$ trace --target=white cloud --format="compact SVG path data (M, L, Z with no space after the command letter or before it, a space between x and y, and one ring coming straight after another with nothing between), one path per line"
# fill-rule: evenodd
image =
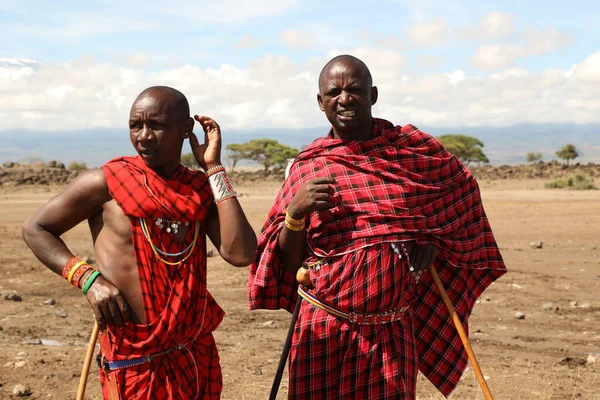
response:
M24 128L39 130L63 130L102 127L125 128L130 105L141 90L152 85L162 84L176 87L188 96L193 112L208 115L216 119L226 131L233 129L288 128L326 126L327 122L316 106L317 74L330 57L315 57L304 63L298 63L285 56L272 55L256 59L244 68L223 64L216 68L202 68L187 64L150 73L142 67L121 67L87 58L57 63L45 63L5 59L0 61L0 110L9 117L3 119L3 129ZM557 122L600 123L597 107L600 100L600 52L593 53L568 70L554 68L536 72L522 68L509 68L484 77L473 76L462 70L451 70L445 73L417 76L405 69L403 55L397 51L365 47L359 47L348 52L366 61L381 94L373 114L401 124L457 126L462 124L505 126L523 122L544 123ZM333 51L328 56L340 54Z
M482 32L491 38L497 38L506 36L512 33L513 29L513 22L516 17L497 11L491 12L485 15L479 23L479 28L480 26Z
M475 25L467 28L457 29L457 33L461 36L479 41L484 40L497 39L512 35L514 28L514 21L516 20L516 16L503 13L499 11L495 11L487 14Z
M555 50L559 48L571 44L572 38L568 34L548 28L544 29L539 29L531 28L524 33L524 37L528 45L528 54L541 54Z
M144 53L138 53L127 57L125 59L126 64L130 66L143 66L147 64L149 64L148 63L152 57L150 54Z
M429 55L424 55L422 56L417 56L415 59L417 66L425 68L429 68L436 67L442 65L445 61L445 59L441 57L437 56Z
M251 35L243 35L234 46L235 49L241 49L243 50L248 49L255 48L261 45L263 41L259 38Z
M573 72L578 81L587 84L600 84L600 51L594 53L587 57L584 61L579 64L575 66Z
M496 69L505 68L513 65L516 59L522 57L526 54L526 50L521 46L509 44L488 44L486 45L482 45L471 58L471 63L474 67L482 69Z
M278 16L294 8L298 5L298 0L280 0L276 1L266 0L255 0L244 2L237 0L204 1L192 0L182 0L167 2L160 0L155 0L143 3L145 8L150 8L162 14L177 16L188 20L205 23L235 23L246 22L251 19ZM139 3L134 1L128 2L135 7L139 7Z
M487 70L496 70L513 66L518 59L546 53L559 49L571 43L571 38L568 34L557 31L553 29L541 29L531 28L523 33L522 38L525 44L487 44L480 46L470 60L472 65L477 68Z
M306 33L295 30L289 29L281 32L279 36L279 39L287 48L292 49L309 48L312 43L312 39L311 35Z
M428 23L419 23L410 27L409 32L409 36L412 41L419 45L435 45L446 39L448 28L445 18L437 18Z

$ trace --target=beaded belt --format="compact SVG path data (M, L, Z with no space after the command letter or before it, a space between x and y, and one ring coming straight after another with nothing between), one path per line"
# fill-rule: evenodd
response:
M367 314L351 312L345 312L323 302L300 286L299 286L298 291L299 295L308 302L332 315L346 319L352 324L363 325L374 325L392 322L402 319L409 305L399 308L394 309L381 313L369 313Z
M100 368L106 371L110 371L124 369L129 368L140 365L146 364L152 362L156 358L167 354L176 350L180 350L186 346L186 344L181 344L172 348L152 355L144 356L126 360L108 361L104 356L99 354L96 356L96 360Z

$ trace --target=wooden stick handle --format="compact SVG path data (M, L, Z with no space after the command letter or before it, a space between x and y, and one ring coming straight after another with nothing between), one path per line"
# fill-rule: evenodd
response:
M86 388L88 376L95 348L99 330L98 322L94 322L94 326L92 330L90 339L85 358L80 379L76 400L83 400Z
M483 393L486 400L493 400L493 397L481 370L475 355L472 349L466 333L463 328L463 326L443 285L434 265L432 264L429 269L442 298L453 320L454 324L469 358Z
M298 296L297 302L295 306L294 312L292 316L285 343L282 352L279 364L274 379L269 397L269 400L274 400L276 399L280 384L291 347L291 343L302 300L302 296Z

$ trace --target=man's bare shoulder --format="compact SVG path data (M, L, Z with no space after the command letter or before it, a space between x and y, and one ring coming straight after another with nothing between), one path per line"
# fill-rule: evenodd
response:
M102 205L112 199L109 193L108 186L104 172L101 168L96 168L85 171L72 180L58 197L68 198L82 205L81 202L85 201L97 205Z

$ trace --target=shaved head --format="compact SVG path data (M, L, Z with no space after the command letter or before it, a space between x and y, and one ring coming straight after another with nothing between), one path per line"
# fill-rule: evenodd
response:
M366 84L370 87L372 86L372 77L370 72L368 68L365 63L361 60L351 55L345 54L344 55L340 55L333 58L324 66L320 73L318 82L319 86L319 91L321 91L322 86L330 70L341 64L345 66L350 66L354 69L361 74Z
M142 91L135 100L137 101L147 96L159 97L162 100L167 102L169 111L175 119L180 119L189 118L190 114L190 110L188 101L184 94L173 88L165 86L152 86Z

